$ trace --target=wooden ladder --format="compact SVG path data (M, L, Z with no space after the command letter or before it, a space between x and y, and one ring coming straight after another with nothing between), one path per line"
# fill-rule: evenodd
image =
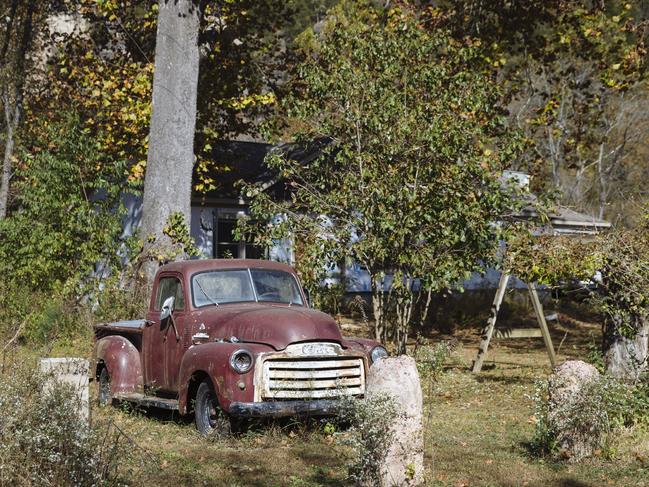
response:
M492 306L490 316L484 329L482 335L477 356L473 364L472 372L476 373L480 372L491 340L493 336L498 315L501 305L503 301L510 275L503 272L500 278L498 288ZM527 285L530 295L540 330L540 334L543 338L552 368L556 367L556 357L546 320L536 287L535 283L528 283ZM521 331L511 330L509 334L500 332L498 336L512 338L525 338L540 335L529 333L529 330L525 331Z

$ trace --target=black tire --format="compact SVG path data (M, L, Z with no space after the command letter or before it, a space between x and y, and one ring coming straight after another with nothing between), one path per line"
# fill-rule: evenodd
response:
M195 422L197 430L204 436L215 436L221 438L229 436L232 432L231 422L227 414L223 412L219 406L217 397L210 382L206 380L199 385L196 395L194 411L195 413Z
M112 404L112 394L110 386L110 377L107 368L103 367L99 376L98 385L98 402L100 406L106 406Z

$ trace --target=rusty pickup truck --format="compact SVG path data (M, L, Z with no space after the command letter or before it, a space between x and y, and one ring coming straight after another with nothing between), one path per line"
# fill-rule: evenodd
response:
M95 341L92 367L97 384L100 404L112 403L113 399L134 402L140 405L176 410L182 415L194 414L197 429L205 435L215 431L227 435L235 419L303 415L327 415L334 414L342 396L364 396L366 379L370 365L388 355L385 348L370 339L343 338L335 321L330 316L309 307L305 294L293 269L286 265L265 260L226 259L176 262L160 267L154 282L146 319L99 324L95 326Z

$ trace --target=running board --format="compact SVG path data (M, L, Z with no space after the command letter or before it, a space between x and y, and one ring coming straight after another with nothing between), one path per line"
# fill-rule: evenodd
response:
M115 394L114 399L136 403L140 406L147 407L153 407L168 410L179 410L178 399L171 399L154 396L149 396L136 393L131 393L129 394Z

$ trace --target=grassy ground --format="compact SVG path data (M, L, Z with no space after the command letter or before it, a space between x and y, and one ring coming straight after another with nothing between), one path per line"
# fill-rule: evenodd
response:
M605 454L612 458L597 458L575 465L538 458L532 453L531 442L534 432L534 411L532 399L536 381L548 373L547 358L542 350L533 350L526 353L512 350L507 347L500 347L490 356L496 360L495 367L489 368L478 376L474 376L461 367L454 367L441 376L429 399L430 414L427 432L430 447L427 458L431 473L431 485L450 486L591 486L614 485L619 486L649 486L649 434L643 430L625 431ZM467 348L461 356L471 358L475 350Z
M482 373L475 376L468 371L477 349L479 329L455 329L454 338L460 341L444 372L434 382L428 377L422 377L426 406L426 449L427 484L434 486L548 486L579 487L608 485L625 486L649 486L649 432L640 428L623 431L607 450L598 457L576 465L539 459L531 453L530 443L534 430L532 394L537 380L545 378L551 372L542 339L494 340ZM192 424L167 415L133 411L123 407L96 409L92 413L96 421L113 421L127 435L133 446L128 465L122 472L123 477L136 485L291 486L345 486L345 463L348 452L344 444L345 431L327 436L318 425L273 424L257 426L241 437L224 440L207 440L196 435ZM553 325L553 336L560 360L586 357L598 339L599 328L595 324L577 319L575 313L566 312L560 315L560 324ZM434 334L430 343L449 337Z

